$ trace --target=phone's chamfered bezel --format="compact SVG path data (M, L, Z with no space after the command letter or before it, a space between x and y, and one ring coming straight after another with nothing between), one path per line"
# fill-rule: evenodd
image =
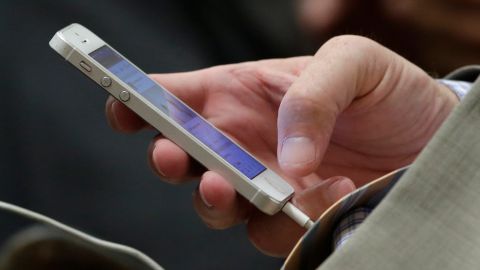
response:
M94 51L104 46L108 46L123 58L134 66L130 61L89 30L79 24L72 24L57 32L50 42L50 46L74 66L141 117L147 122L161 132L168 138L178 145L207 168L220 174L232 184L238 192L263 212L271 215L281 210L284 205L293 195L294 191L292 187L273 171L264 165L267 169L251 180L227 162L219 155L201 142L168 116L129 86L92 58L89 54ZM127 101L123 101L118 97L122 91L127 91L131 97ZM103 86L101 82L104 77L111 77L112 83L108 86ZM92 69L89 71L80 65L81 61ZM220 131L224 136L229 137ZM245 152L249 152L242 148Z

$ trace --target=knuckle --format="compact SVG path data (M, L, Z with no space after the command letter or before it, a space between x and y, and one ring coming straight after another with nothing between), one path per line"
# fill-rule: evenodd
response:
M303 125L307 131L311 129L312 122L318 122L322 119L321 124L325 126L330 123L334 123L340 109L339 109L337 104L332 97L326 96L322 96L318 93L307 93L303 90L298 90L299 93L294 95L290 95L288 99L282 102L279 112L278 128L287 132L294 132L295 129L302 129ZM287 129L294 129L290 131ZM317 129L316 132L320 132Z
M374 41L368 38L360 36L354 35L339 35L341 36L336 36L330 39L321 47L317 53L317 55L322 56L326 53L336 53L340 56L345 56L350 58L352 55L368 57L380 47L380 45Z

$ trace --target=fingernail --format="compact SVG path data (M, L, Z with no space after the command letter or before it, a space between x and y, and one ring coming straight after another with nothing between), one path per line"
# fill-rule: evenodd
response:
M148 152L152 154L149 154L149 160L151 168L160 176L164 177L166 176L164 172L160 170L156 164L157 164L156 155L155 156L156 141L155 143L151 143L149 147L151 148Z
M118 101L114 100L113 100L110 105L111 106L112 118L112 123L111 123L113 127L118 127L118 121L117 117L118 107Z
M282 146L279 160L282 165L299 165L306 164L315 160L316 153L316 149L314 143L310 138L304 137L288 137L282 142Z
M337 201L346 195L354 190L355 190L355 186L353 184L351 180L345 177L337 177L340 179L333 181L328 187L328 193L332 203Z
M199 189L199 193L200 197L203 202L207 207L208 208L213 208L213 205L208 202L204 196L202 191L201 190L200 186Z

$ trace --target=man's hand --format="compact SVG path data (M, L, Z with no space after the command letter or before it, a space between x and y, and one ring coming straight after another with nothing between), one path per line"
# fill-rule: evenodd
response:
M323 46L314 57L304 57L243 63L216 67L188 73L156 75L152 77L233 138L267 165L285 178L297 190L292 202L315 219L330 205L359 186L390 171L406 165L412 162L457 102L455 95L432 79L420 69L377 43L361 37L344 36L332 39ZM163 179L172 183L181 183L187 179L201 177L198 191L194 195L194 208L209 227L221 229L246 221L250 240L261 250L269 255L286 256L304 230L283 214L269 216L262 214L237 194L229 183L215 172L207 171L170 140L158 135L153 141L149 154L152 167ZM146 127L145 123L119 102L109 98L106 109L108 118L113 128L126 133Z

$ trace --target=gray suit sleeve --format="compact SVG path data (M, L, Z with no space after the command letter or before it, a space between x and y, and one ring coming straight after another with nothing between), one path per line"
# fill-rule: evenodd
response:
M408 171L343 248L332 254L318 269L324 270L339 269L354 269L358 270L387 269L393 270L410 269L478 269L480 262L480 195L480 122L480 66L461 69L449 75L448 78L475 82L472 90L462 102L452 113Z

